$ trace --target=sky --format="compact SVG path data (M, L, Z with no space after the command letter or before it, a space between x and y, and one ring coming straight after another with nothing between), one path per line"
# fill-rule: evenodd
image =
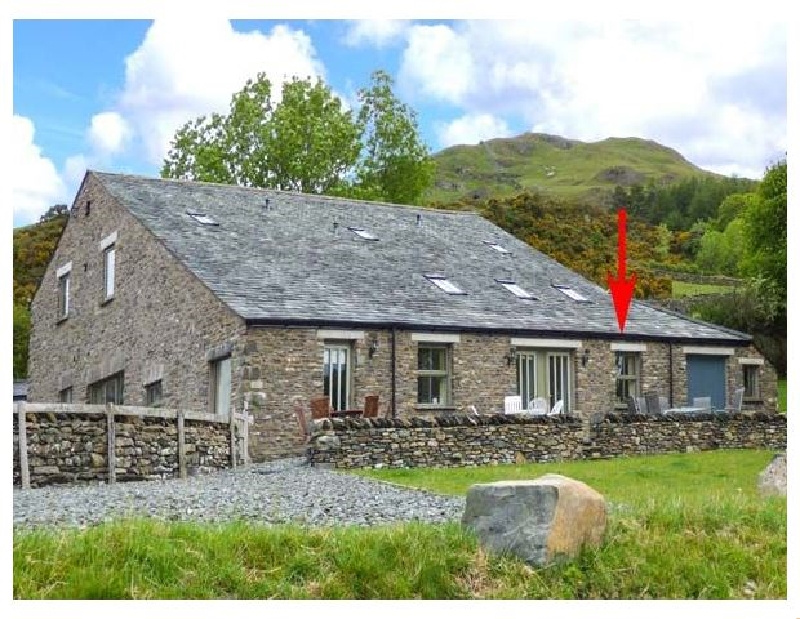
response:
M356 105L355 94L375 69L385 69L395 78L397 95L417 111L421 134L433 152L452 145L516 135L528 131L552 133L585 141L631 136L654 140L673 148L700 167L721 173L760 179L766 167L786 153L786 22L748 13L719 24L711 14L688 21L665 22L653 17L599 21L550 18L543 20L348 20L244 21L197 14L188 28L183 14L153 20L15 20L13 26L13 115L11 137L16 169L12 181L14 227L35 221L52 203L70 203L87 168L157 175L176 128L199 115L226 111L232 94L263 70L275 85L293 76L321 76L348 105Z

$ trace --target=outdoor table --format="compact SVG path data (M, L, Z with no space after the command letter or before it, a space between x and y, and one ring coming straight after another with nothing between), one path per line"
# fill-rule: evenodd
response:
M664 414L676 413L677 414L692 415L711 410L706 408L686 406L687 407L682 407L667 409L664 412Z
M348 418L363 417L363 410L357 409L349 409L347 410L337 410L331 411L331 417L336 418Z

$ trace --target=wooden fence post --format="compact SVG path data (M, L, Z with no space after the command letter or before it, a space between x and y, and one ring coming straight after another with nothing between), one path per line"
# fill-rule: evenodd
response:
M177 430L178 452L179 472L180 478L185 479L187 476L185 440L184 413L182 409L177 411Z
M115 418L114 405L108 402L106 405L107 429L107 453L108 475L108 484L115 484L116 480L116 455L115 451L116 447L115 432Z
M30 489L30 474L28 466L26 416L26 401L19 401L14 403L18 420L18 440L20 475L21 489Z

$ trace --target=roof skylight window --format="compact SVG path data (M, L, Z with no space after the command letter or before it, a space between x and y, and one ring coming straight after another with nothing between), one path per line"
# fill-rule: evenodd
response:
M536 298L514 282L505 280L498 280L498 284L499 283L510 292L520 299L534 299Z
M192 212L188 212L186 213L196 221L204 225L215 226L219 225L214 219L207 215L202 213Z
M584 296L580 293L571 287L562 285L554 285L555 288L559 290L567 296L575 301L584 302L590 301Z
M371 233L361 228L355 227L348 227L347 230L354 232L358 236L363 239L373 241L375 241L379 239Z
M430 274L424 276L439 288L449 294L460 295L467 294L443 275Z
M498 243L491 241L484 241L484 243L496 251L502 254L507 254L512 253L507 249Z

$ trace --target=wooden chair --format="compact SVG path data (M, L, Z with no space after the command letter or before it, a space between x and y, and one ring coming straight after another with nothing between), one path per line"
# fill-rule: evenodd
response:
M312 398L310 403L312 419L322 419L331 417L330 399L326 396L322 396L320 397Z
M365 396L364 413L364 418L375 418L378 416L379 400L379 395L369 395Z

